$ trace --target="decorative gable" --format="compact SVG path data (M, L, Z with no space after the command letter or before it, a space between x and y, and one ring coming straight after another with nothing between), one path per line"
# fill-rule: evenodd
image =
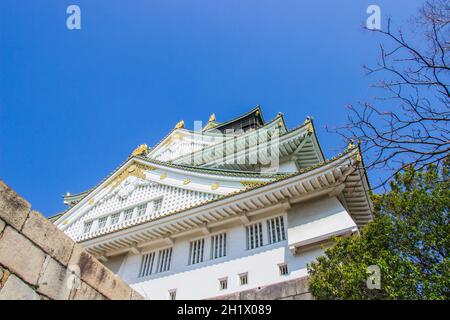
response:
M84 238L106 233L120 229L127 226L137 224L144 221L152 220L183 209L201 204L203 202L218 198L216 194L195 191L162 184L132 175L130 175L117 185L110 189L100 198L96 201L90 201L83 214L65 230L69 236L78 241Z
M249 173L236 176L223 172L205 169L199 169L171 164L162 163L144 158L132 157L109 177L92 190L58 219L55 223L71 237L77 241L119 230L125 227L156 219L160 217L187 209L218 198L221 196L247 188L246 183L261 183L274 178L270 176L264 177Z

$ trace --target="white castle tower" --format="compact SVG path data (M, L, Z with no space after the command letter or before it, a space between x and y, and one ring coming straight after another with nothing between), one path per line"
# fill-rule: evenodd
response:
M75 195L65 195L64 200L69 207L66 211L52 219L55 224L144 296L150 299L201 299L222 297L253 288L277 284L307 276L306 265L322 253L332 237L351 235L372 219L372 206L368 194L369 187L359 148L350 144L345 152L329 160L325 160L316 136L312 119L291 130L286 127L282 113L265 123L260 107L256 108L237 118L223 123L217 122L213 114L201 130L187 130L182 121L159 143L151 149L142 144L113 172L96 186L85 192Z

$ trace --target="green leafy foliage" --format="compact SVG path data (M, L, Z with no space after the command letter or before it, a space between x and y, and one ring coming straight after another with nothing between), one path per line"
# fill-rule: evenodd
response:
M335 244L314 262L308 265L311 292L318 299L449 299L450 280L448 252L450 240L449 236L450 230L448 216L450 193L448 172L450 162L448 158L442 167L431 165L424 170L417 170L409 166L396 175L390 184L391 190L384 194L372 196L374 207L374 220L362 229L360 235L335 239ZM367 269L371 265L379 266L381 273L381 289L369 289L366 282L370 274Z

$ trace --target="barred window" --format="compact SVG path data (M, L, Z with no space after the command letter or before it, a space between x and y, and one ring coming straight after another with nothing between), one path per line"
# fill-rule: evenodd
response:
M87 233L90 232L93 222L91 221L87 222L85 222L84 225L83 233Z
M204 250L204 239L199 239L201 240L192 241L190 244L189 260L189 264L194 264L198 263L203 262Z
M220 290L223 290L227 289L228 278L221 278L223 279L219 279L219 286Z
M153 253L146 254L142 256L142 258L139 273L139 277L144 277L149 275L152 274L155 257L155 252L151 252Z
M241 287L243 285L247 285L248 283L248 273L241 273L243 274L239 274L240 283Z
M126 221L132 219L134 210L134 208L131 208L124 211L124 219L123 217L124 221Z
M114 225L118 223L119 222L120 214L121 213L116 213L112 215L111 214L110 225Z
M137 216L141 216L145 215L147 206L146 202L145 204L139 205L137 208Z
M172 300L176 300L176 292L177 290L175 289L171 289L173 290L169 290L169 299Z
M280 275L288 275L288 267L286 263L280 263L282 264L278 264Z
M267 220L268 238L270 244L285 240L286 239L285 232L284 221L283 216L280 216Z
M226 233L220 233L222 234L215 235L211 237L211 259L214 259L226 256Z
M171 260L172 254L172 248L166 248L168 249L163 249L159 251L158 255L158 259L157 264L156 273L167 271L170 269Z
M107 221L108 217L103 217L99 219L98 222L98 229L100 229L106 226Z
M160 198L156 200L153 203L153 208L154 212L159 212L161 210L163 198Z
M263 241L262 224L261 222L255 224L247 226L246 229L246 233L247 247L246 245L247 250L257 248L263 245Z

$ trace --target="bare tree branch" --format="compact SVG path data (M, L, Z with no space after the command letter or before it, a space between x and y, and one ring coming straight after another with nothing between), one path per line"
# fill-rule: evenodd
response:
M376 187L384 186L391 176L402 169L406 164L421 167L434 163L440 164L450 151L450 130L449 126L450 112L450 92L449 88L450 72L449 64L450 32L450 0L428 0L421 8L411 24L414 31L409 34L419 34L418 39L406 34L400 29L394 31L390 19L387 24L387 30L368 30L382 36L386 41L380 47L380 59L375 67L364 67L368 75L381 78L372 87L382 90L383 94L374 98L374 103L367 102L349 106L349 115L345 125L330 130L339 133L345 141L358 141L368 160L366 164L368 169L373 170L379 169L391 172L388 178L382 179Z

